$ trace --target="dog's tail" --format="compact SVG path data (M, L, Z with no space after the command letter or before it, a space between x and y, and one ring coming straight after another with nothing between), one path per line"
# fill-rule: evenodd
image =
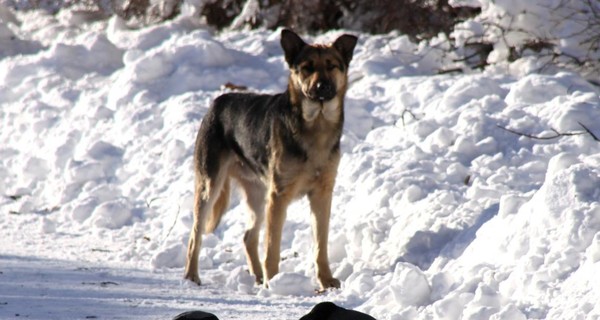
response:
M212 233L218 226L224 213L228 209L230 196L230 183L229 179L226 179L220 193L218 198L213 207L212 212L208 216L206 220L205 227L205 233Z

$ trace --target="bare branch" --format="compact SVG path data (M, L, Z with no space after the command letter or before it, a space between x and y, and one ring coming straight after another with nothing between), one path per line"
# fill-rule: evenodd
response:
M552 135L547 135L543 136L521 132L514 130L498 125L497 127L508 132L521 136L532 139L539 140L551 140L567 136L575 136L588 134L592 136L595 141L600 141L588 128L583 125L584 124L578 123L586 130L584 131L560 132L555 129L550 129L555 133Z
M592 137L595 141L599 141L600 143L600 139L588 128L580 122L577 123L588 133L588 134L592 136Z
M405 116L406 114L410 115L413 119L414 120L419 120L417 116L410 110L408 109L404 109L401 115L401 118L403 127L407 126L406 125L405 120Z
M163 199L165 197L156 197L151 199L149 200L150 201L146 200L146 204L147 208L150 208L153 202L157 200Z
M161 243L165 243L163 242L167 239L174 228L178 220L179 214L180 214L180 210L181 208L179 204L178 206L178 210L177 210L175 218L172 225L171 226L168 231L164 238L162 239Z

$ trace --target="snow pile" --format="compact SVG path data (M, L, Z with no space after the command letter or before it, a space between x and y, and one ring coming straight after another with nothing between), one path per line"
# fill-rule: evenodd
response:
M278 295L296 295L301 296L310 295L314 294L314 286L310 282L310 278L306 276L299 273L285 272L281 272L272 278L269 282L269 292Z
M343 212L347 255L342 263L357 270L345 282L349 287L348 298L355 298L361 293L371 298L362 306L375 314L397 313L399 319L424 314L435 317L453 319L460 317L482 319L521 316L543 318L551 314L566 313L557 296L569 297L558 284L571 277L596 277L588 270L585 276L577 275L579 268L591 263L597 271L599 267L587 252L596 246L592 240L600 234L597 197L600 193L597 165L599 144L580 124L596 133L600 106L598 92L575 75L562 73L555 76L530 75L520 79L489 74L455 77L389 79L385 87L401 92L404 108L390 104L388 120L398 119L395 123L372 130L343 160L340 181L341 186L354 186L348 204L338 203L337 212ZM399 273L407 262L419 268L408 280L399 281ZM597 298L599 291L590 287L585 298L578 301L577 311ZM536 140L523 135L554 136L556 132L582 134L558 139ZM431 289L427 307L420 309L421 293ZM428 276L429 286L417 282L422 271ZM373 274L384 273L376 277L364 275L366 267ZM391 267L394 273L382 271L381 266ZM523 133L519 136L500 127Z
M361 35L350 71L351 86L346 99L346 123L342 144L343 155L335 188L330 235L330 259L335 276L342 280L342 288L314 297L315 280L308 203L303 199L290 207L284 229L280 269L270 289L259 288L248 273L242 244L246 209L237 192L233 194L230 210L215 233L204 237L199 265L204 288L171 283L165 288L155 281L163 310L171 310L181 294L203 296L203 290L216 293L220 300L200 300L203 305L234 305L231 317L254 318L238 297L258 303L296 305L295 315L321 300L332 300L345 307L359 309L379 319L515 319L599 317L600 231L600 143L593 138L600 135L600 98L598 89L571 72L546 75L502 72L496 69L465 75L429 75L441 62L435 54L419 59L379 49L384 43L406 52L417 50L405 37ZM261 92L278 92L285 88L288 75L279 45L279 32L261 31L215 35L183 19L135 31L126 29L118 19L75 26L57 18L25 19L41 13L27 13L11 24L25 41L42 43L35 51L6 56L0 60L0 196L0 228L4 237L0 249L6 255L102 263L105 268L127 266L152 274L181 276L185 257L185 246L192 221L193 177L191 166L195 132L212 99L222 93L221 85L230 82ZM341 32L331 32L309 40L330 41ZM286 318L286 309L271 318ZM10 25L2 19L0 28Z
M473 319L498 317L508 319L523 318L569 318L574 316L583 317L598 313L598 309L593 310L599 291L582 283L586 293L573 302L571 289L563 292L561 283L583 278L594 279L598 269L596 253L600 226L600 219L598 202L600 175L597 165L598 157L588 163L578 160L575 154L561 153L551 159L544 184L527 202L513 197L502 197L497 214L479 229L471 243L457 259L440 259L442 266L434 266L427 271L436 271L432 279L433 296L443 297L431 305L433 315L442 318L455 319L460 316ZM569 301L570 305L566 311L565 301ZM503 314L510 311L510 316ZM381 305L377 302L375 308Z
M455 26L452 37L456 46L467 48L469 43L485 43L494 46L486 61L491 64L519 59L513 64L514 68L527 72L547 68L550 64L563 66L567 65L583 72L593 79L598 78L598 66L597 62L600 57L597 26L600 21L600 5L594 1L525 1L503 0L454 0L449 2L452 6L468 6L481 8L481 13L475 17Z
M18 28L20 23L14 14L9 10L3 6L0 5L0 58L13 55L35 53L43 47L36 41L29 41L20 39L13 30L13 28Z

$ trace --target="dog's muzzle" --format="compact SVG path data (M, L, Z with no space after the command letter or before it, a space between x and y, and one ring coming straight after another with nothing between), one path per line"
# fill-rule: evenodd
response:
M336 89L334 84L330 81L324 80L320 80L315 83L312 87L309 93L309 99L317 101L326 101L330 100L334 98L336 94Z

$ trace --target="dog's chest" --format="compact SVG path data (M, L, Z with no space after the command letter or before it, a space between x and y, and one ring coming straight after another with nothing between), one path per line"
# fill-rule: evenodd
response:
M291 140L281 140L273 146L281 146L274 148L270 166L276 177L275 181L277 188L294 190L294 197L301 196L313 189L322 181L322 177L329 177L336 172L339 159L339 145L343 121L341 105L338 100L329 102L306 102L302 104L302 125L289 129L293 136Z
M306 154L306 160L304 163L304 169L308 172L314 171L317 172L328 165L331 161L331 157L336 153L339 146L341 127L341 120L340 115L336 115L335 121L328 120L324 108L319 115L311 122L305 121L306 126L301 141L302 148ZM332 116L331 112L329 115Z
M322 102L306 100L302 102L302 112L303 118L309 125L313 122L317 121L321 117L326 121L332 123L336 123L340 121L342 111L342 107L338 97L335 97L334 99L327 101Z

